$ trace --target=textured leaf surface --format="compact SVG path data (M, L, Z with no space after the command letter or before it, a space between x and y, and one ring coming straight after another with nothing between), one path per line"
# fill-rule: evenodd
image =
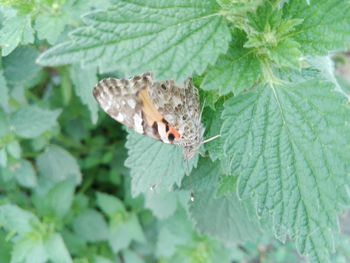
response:
M222 174L220 166L218 162L214 163L204 159L199 164L197 169L191 174L193 182L192 181L195 197L195 201L191 203L190 212L196 226L200 231L215 237L230 245L248 240L255 240L260 233L257 221L250 217L234 191L224 195L218 195L217 190L218 182L219 178Z
M227 50L230 34L225 22L217 13L218 7L214 0L205 1L197 0L178 0L170 2L166 0L155 1L149 0L123 0L116 1L111 9L106 12L97 12L89 14L85 18L87 26L73 32L71 41L57 46L43 54L39 59L39 63L43 65L58 65L79 62L81 61L85 64L98 64L102 72L109 72L115 70L121 70L129 75L151 70L159 78L177 79L182 80L195 72L201 74L208 64L215 62L218 56Z
M16 135L25 138L34 138L40 135L51 128L56 125L56 121L61 112L60 110L50 111L52 110L42 109L36 106L28 106L21 108L18 112L14 113L10 121Z
M350 112L340 94L334 91L333 84L311 77L294 77L291 83L271 88L261 87L257 93L250 93L230 99L225 103L225 109L222 116L224 120L222 132L225 141L224 146L224 151L230 158L230 173L239 175L238 192L241 197L255 196L258 214L266 215L270 210L275 233L280 240L285 240L287 235L295 239L298 250L304 254L308 254L312 260L324 263L333 246L331 229L337 227L336 214L344 203L349 203L349 196L347 192L348 182L346 176L349 172L349 134Z
M173 185L177 185L180 186L182 179L188 169L194 165L196 157L189 161L188 166L184 160L181 148L173 145L166 144L144 136L134 133L129 133L128 140L126 146L129 151L129 155L125 163L131 170L132 184L132 194L136 196L141 193L149 192L154 186L158 191L167 190L167 191L171 190Z
M327 1L328 0L312 1L310 5L307 5L304 0L299 0L295 1L290 1L287 6L286 13L286 17L298 18L303 19L303 23L297 27L295 38L301 45L300 48L305 54L316 55L324 55L328 54L329 50L335 50L349 47L350 35L350 2L341 0Z
M208 72L205 77L201 86L204 90L217 90L222 96L231 92L237 94L252 87L258 80L261 75L260 68L260 63L253 51L253 50L243 47L243 43L237 43L237 40L234 40L234 44L229 50L227 54L221 56L213 67L209 68Z
M94 98L92 92L93 87L97 84L98 80L96 74L96 68L83 69L78 65L73 65L70 69L70 74L72 81L74 84L75 91L81 100L83 104L87 106L90 112L92 122L95 124L97 121L98 104Z

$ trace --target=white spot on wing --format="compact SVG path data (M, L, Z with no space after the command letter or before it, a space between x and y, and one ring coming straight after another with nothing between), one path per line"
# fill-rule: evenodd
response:
M158 122L158 132L160 136L162 141L165 143L170 143L167 137L166 128L165 124L161 122Z
M142 121L143 121L140 115L139 114L135 114L133 118L134 122L134 127L135 131L141 134L143 134L144 130L143 131Z
M124 120L125 119L123 114L119 113L118 114L116 117L116 120L120 122L123 122Z
M135 100L130 98L130 99L127 100L128 105L133 109L135 109L136 105L136 104Z

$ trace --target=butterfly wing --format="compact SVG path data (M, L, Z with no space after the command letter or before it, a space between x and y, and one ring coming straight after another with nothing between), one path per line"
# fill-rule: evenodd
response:
M148 87L152 85L152 79L150 74L144 74L140 76L135 76L132 80L109 78L101 80L93 89L93 94L102 109L110 116L117 121L141 134L147 135L155 139L160 139L153 131L153 128L148 125L150 124L144 121L145 118L143 108L143 103L140 99L141 92L148 89Z
M183 85L178 85L173 81L154 82L150 91L150 96L157 110L164 118L180 135L180 139L175 142L184 148L184 155L186 159L192 158L195 152L196 152L202 141L203 129L201 123L201 115L199 103L199 97L197 89L192 84L192 79L187 79Z

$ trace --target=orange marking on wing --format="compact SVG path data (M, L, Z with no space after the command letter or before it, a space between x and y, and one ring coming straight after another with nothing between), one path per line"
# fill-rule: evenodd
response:
M171 134L170 133L174 135L175 140L181 139L180 138L181 136L176 129L170 126L169 125L169 130L167 134Z

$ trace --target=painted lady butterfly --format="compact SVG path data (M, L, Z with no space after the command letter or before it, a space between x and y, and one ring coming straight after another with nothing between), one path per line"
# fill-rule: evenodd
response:
M183 85L177 85L174 81L170 80L158 82L153 81L151 74L147 73L140 76L136 76L130 80L124 79L107 78L102 80L94 87L93 94L96 99L103 110L114 119L141 134L143 134L166 143L178 145L183 148L184 159L189 160L195 155L203 140L203 129L201 123L201 113L199 109L199 104L198 91L192 84L191 79L187 79Z

